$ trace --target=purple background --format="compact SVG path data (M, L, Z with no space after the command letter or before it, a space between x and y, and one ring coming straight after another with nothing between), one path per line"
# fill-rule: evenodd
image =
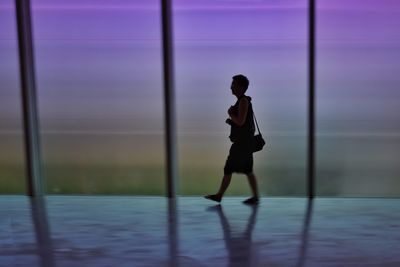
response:
M68 168L79 181L88 180L87 185L79 185L77 191L84 192L99 183L85 167L75 169L69 166L95 166L106 165L113 169L123 170L119 176L139 182L154 177L159 189L152 191L139 183L131 186L134 193L162 193L164 154L160 19L159 1L81 1L66 1L32 0L38 89L44 153L47 166L69 163ZM262 192L268 195L304 195L306 178L307 80L307 0L267 1L189 1L177 0L173 2L174 18L174 42L178 139L182 194L197 194L214 189L218 184L229 144L227 139L226 110L236 100L230 95L229 86L233 74L242 73L250 78L250 92L262 131L267 136L270 145L266 151L256 155L255 170L259 175ZM318 192L322 195L399 195L400 125L399 121L400 49L400 3L395 0L318 0L317 5L317 124ZM5 167L22 161L19 90L15 26L12 1L2 1L0 8L0 160ZM247 185L241 180L233 185L230 194L247 193ZM22 173L2 171L0 177L5 182ZM48 190L62 190L58 182ZM113 177L114 184L118 184L118 177Z

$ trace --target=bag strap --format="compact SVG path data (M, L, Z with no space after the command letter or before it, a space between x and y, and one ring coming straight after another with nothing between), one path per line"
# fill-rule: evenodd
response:
M254 111L254 109L252 110L253 112L253 116L256 123L256 126L258 131L260 135L262 135L259 128L256 118Z

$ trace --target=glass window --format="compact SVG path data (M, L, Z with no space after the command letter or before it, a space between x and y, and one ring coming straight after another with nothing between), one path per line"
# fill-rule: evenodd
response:
M400 5L399 1L385 0L381 1L373 0L319 0L317 30L318 42L317 49L318 67L317 104L317 125L318 129L317 155L318 159L317 170L317 194L322 195L351 196L400 196L400 181L399 177L400 167L400 125L399 121L400 107L400 52Z
M122 0L113 1L98 0L32 0L39 97L40 117L47 192L51 193L104 194L163 194L165 185L164 180L164 152L161 68L160 13L159 0L128 1Z
M22 110L21 106L19 66L17 34L15 12L15 1L5 0L0 3L0 94L0 194L21 194L26 193L25 165L23 136L22 133Z
M268 195L286 195L301 196L305 194L307 105L307 4L305 0L265 1L175 0L173 8L177 103L178 144L179 152L181 193L186 194L202 194L216 191L221 181L223 169L230 145L229 136L229 125L225 124L228 106L235 104L236 99L231 93L230 87L233 75L241 73L249 78L250 84L247 94L252 97L253 106L262 132L267 140L267 145L263 151L255 154L255 172L258 177L261 192ZM245 177L239 179L234 177L227 194L246 194L250 191Z

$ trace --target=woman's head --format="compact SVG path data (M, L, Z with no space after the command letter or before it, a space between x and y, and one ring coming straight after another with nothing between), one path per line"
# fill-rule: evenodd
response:
M249 85L249 81L247 77L241 74L231 77L233 78L231 86L232 94L234 94L236 96L240 96L244 94L247 90Z

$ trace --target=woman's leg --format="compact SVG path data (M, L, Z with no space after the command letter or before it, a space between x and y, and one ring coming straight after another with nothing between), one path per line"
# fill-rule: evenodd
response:
M229 185L231 180L232 174L225 174L223 177L223 179L220 186L219 190L217 194L219 196L222 198L222 197Z
M218 194L212 195L206 195L205 198L211 200L218 202L220 202L225 192L229 185L231 180L232 174L225 174L222 181L219 189L217 193Z
M255 173L248 173L250 174L246 174L249 183L253 194L253 197L258 199L259 197L258 188L256 178L257 177L253 174Z
M229 151L229 154L224 167L224 175L219 189L216 195L208 195L204 197L208 199L218 202L220 202L222 198L230 183L232 175L232 168L236 166L236 162L235 160L237 153L235 153L235 144L232 144L232 145Z

